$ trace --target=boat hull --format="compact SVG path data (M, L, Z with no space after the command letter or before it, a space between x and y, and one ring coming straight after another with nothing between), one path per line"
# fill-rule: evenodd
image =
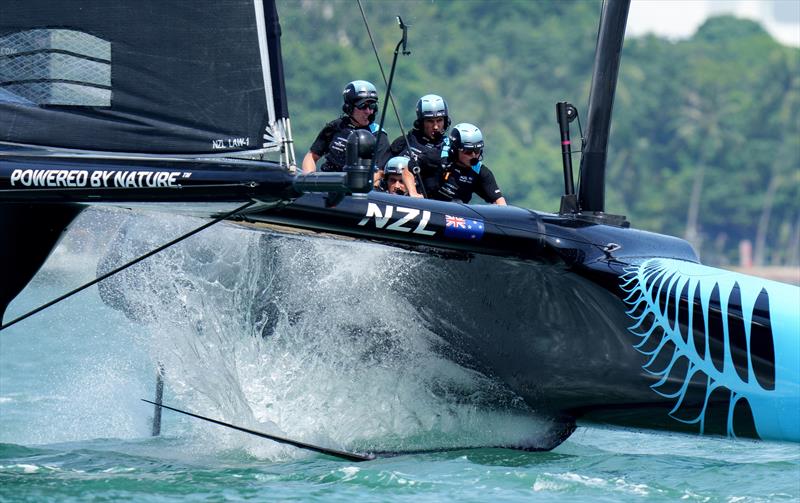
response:
M288 225L363 238L421 253L401 293L415 307L423 325L444 339L451 359L503 382L537 412L558 420L584 419L609 424L731 436L800 441L800 319L795 306L800 305L800 288L703 266L687 243L676 238L520 209L442 203L372 193L368 196L349 198L330 208L322 196L307 195L289 205L248 215L247 220ZM480 239L448 234L448 222L459 217L483 227ZM389 230L400 207L419 216L402 225L410 231ZM414 233L425 219L426 234Z

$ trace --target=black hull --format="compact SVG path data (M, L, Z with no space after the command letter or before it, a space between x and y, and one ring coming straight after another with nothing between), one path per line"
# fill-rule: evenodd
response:
M650 388L659 379L642 371L643 355L636 351L619 278L626 266L658 251L662 256L697 261L692 249L681 240L630 229L610 227L512 207L472 206L372 193L367 196L347 198L335 207L329 207L322 195L307 195L284 207L247 214L249 221L282 224L362 238L425 253L408 280L409 301L418 309L426 327L446 340L449 359L502 381L533 409L552 419L569 422L581 417L598 422L637 427L677 429L667 414L675 403L655 396ZM446 214L482 220L485 228L479 241L445 237ZM378 229L373 219L361 226L370 204L378 205L385 217L387 207L393 206L392 215L409 215L396 208L418 209L419 215L400 227L413 230L405 232L388 229L395 217ZM432 213L424 229L435 235L415 234L425 210ZM602 251L611 242L621 246L613 255Z
M274 204L263 205L236 217L251 224L283 225L326 238L325 233L401 248L414 254L413 270L399 294L417 311L417 322L442 339L441 354L457 364L500 382L538 414L563 426L553 435L562 439L579 419L616 425L761 438L800 440L800 413L798 398L798 288L701 266L692 248L680 239L597 222L578 216L557 216L514 207L476 206L371 193L366 195L339 197L308 193L290 203L277 199ZM4 287L3 303L9 302L41 265L60 234L82 207L78 204L35 207L6 202L2 230L20 241L19 248L5 248L7 264L21 263ZM59 213L50 231L32 239L19 220L29 215L39 227L52 214ZM313 285L314 275L302 279ZM358 262L357 254L347 260Z
M289 205L247 214L247 220L327 232L423 252L408 280L408 300L418 311L426 327L443 338L448 359L500 380L537 412L566 423L580 418L608 424L745 437L800 440L797 418L782 411L797 405L797 364L793 359L798 344L794 303L796 288L701 266L692 248L683 240L628 228L600 224L574 216L565 217L510 207L472 206L372 193L366 196L348 197L335 205L321 195L305 195ZM453 227L464 224L480 231L453 232Z

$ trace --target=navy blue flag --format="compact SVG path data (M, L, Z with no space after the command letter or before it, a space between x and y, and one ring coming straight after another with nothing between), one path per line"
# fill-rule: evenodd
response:
M445 215L446 223L444 233L445 237L460 239L479 240L483 236L484 230L484 224L482 220L471 219L455 216Z

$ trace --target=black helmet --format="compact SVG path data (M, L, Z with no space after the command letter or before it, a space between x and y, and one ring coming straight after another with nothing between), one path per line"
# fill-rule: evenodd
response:
M429 118L444 117L445 121L444 131L450 126L450 121L448 107L446 102L441 96L433 94L428 94L419 99L416 106L416 116L417 118L413 125L417 129L422 129L422 124L425 118Z
M411 158L404 156L396 156L389 159L384 167L384 178L386 178L390 175L402 175L404 169L407 169Z
M378 99L377 91L374 85L368 81L360 80L350 82L346 85L343 91L343 104L342 111L348 115L352 114L354 107L364 102L368 102L377 103Z

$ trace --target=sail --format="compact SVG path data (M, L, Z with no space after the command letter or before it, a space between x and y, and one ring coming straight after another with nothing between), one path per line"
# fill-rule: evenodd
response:
M0 19L0 142L49 148L111 153L178 157L219 155L238 156L287 149L288 114L280 53L280 32L274 0L217 0L213 2L145 0L118 2L103 0L31 0L23 2L4 2Z

